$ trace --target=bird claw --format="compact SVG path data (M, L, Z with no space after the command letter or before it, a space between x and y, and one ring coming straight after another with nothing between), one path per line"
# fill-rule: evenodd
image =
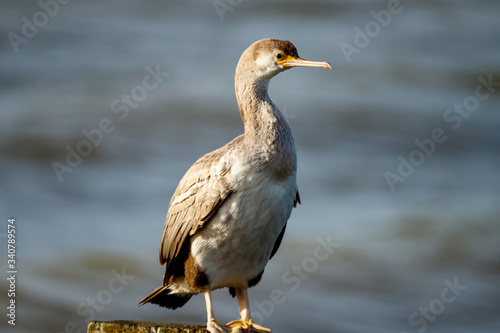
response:
M244 320L242 319L233 321L225 325L223 325L218 321L214 319L210 319L207 324L207 330L211 333L271 333L271 330L256 324L253 324L253 320Z
M230 328L225 325L223 325L218 321L214 319L210 319L207 323L207 330L211 333L230 333L232 332L232 328Z
M233 328L234 329L230 332L233 333L272 333L271 329L269 329L253 323L252 319L249 320L241 319L240 320L236 320L229 323L224 326Z

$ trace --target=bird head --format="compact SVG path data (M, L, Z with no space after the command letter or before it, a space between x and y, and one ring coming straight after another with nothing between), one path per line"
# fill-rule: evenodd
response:
M238 64L236 72L250 74L265 79L269 79L281 72L292 67L314 67L327 68L331 69L331 65L326 62L313 61L300 58L296 48L291 42L275 39L262 39L252 44L242 55Z

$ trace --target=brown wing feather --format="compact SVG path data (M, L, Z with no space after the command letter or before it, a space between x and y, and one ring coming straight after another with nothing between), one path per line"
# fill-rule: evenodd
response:
M186 241L201 228L202 228L229 196L232 192L224 177L228 170L228 166L223 163L222 158L227 149L234 145L236 139L226 146L226 149L222 148L205 155L195 162L181 180L171 200L166 220L161 243L159 257L161 264L169 264L172 260L178 256Z

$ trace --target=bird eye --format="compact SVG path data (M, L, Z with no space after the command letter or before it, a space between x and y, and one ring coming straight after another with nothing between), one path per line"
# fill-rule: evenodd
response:
M283 59L284 57L283 53L279 52L278 51L275 55L275 59L278 60L278 61Z

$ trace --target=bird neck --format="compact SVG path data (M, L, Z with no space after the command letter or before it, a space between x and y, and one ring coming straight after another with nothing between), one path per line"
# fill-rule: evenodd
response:
M294 146L293 136L286 120L284 116L270 99L268 95L268 86L270 78L263 78L256 80L245 80L244 84L241 80L236 80L235 87L236 96L241 116L244 123L244 133L245 139L263 144L262 140L266 140L269 144L279 139L282 143L289 143Z
M247 158L257 163L256 166L261 166L275 179L287 179L291 176L294 177L297 167L296 149L292 132L284 116L269 98L267 91L269 80L262 80L248 81L244 82L236 80L235 90L239 108L244 124L243 144L247 147L246 152L252 152L251 154L247 154Z

